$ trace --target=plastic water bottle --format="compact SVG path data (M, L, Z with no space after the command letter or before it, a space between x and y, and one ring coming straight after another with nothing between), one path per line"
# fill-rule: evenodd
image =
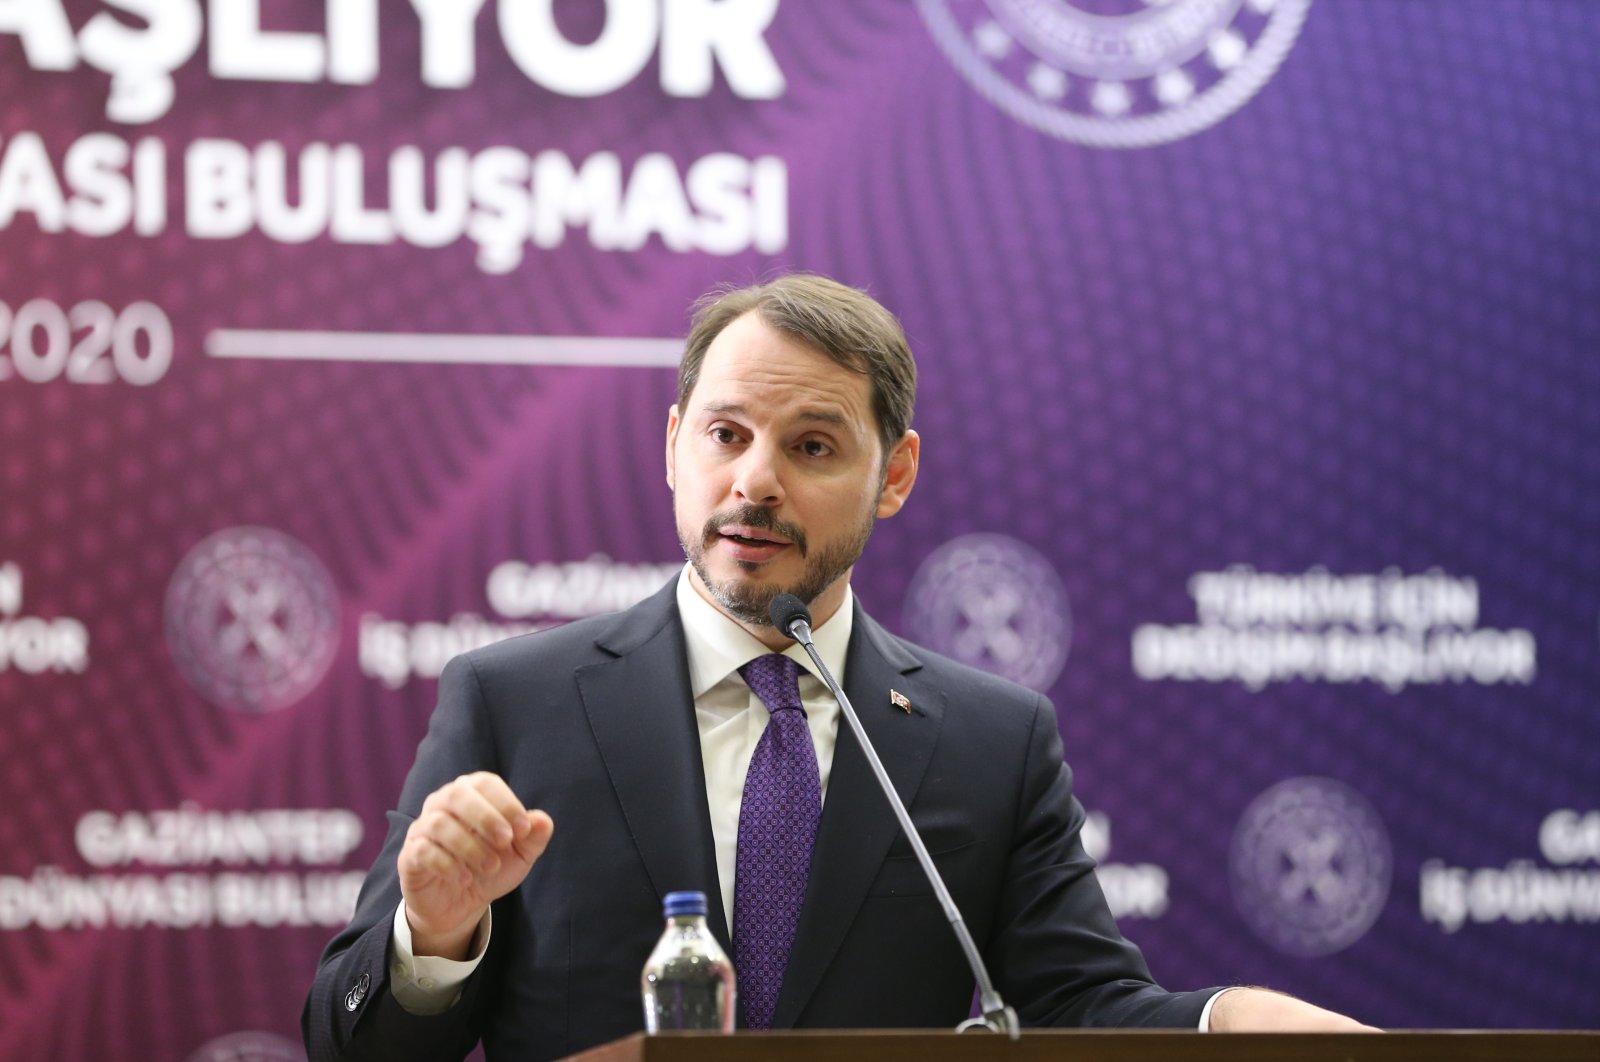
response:
M711 1030L732 1032L736 1008L735 974L732 965L706 925L707 899L703 891L670 892L664 899L665 930L644 967L641 982L646 1028L649 1033L674 1030Z

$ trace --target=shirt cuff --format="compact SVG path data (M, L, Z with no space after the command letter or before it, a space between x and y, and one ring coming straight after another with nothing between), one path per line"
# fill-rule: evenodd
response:
M391 937L390 984L393 996L407 1012L421 1016L436 1015L449 1009L460 997L464 983L478 967L487 948L492 927L492 908L487 909L475 932L470 957L462 962L435 956L415 956L404 899L396 908Z
M1210 1023L1213 1006L1221 997L1231 991L1236 991L1235 987L1221 989L1212 995L1205 1005L1199 1018L1198 1031L1202 1033L1211 1032Z

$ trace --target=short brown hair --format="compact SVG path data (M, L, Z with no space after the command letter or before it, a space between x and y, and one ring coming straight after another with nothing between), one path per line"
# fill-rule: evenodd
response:
M793 273L756 286L715 289L697 301L678 376L678 406L683 411L696 384L706 352L717 335L732 322L750 312L757 312L766 325L803 341L846 368L870 378L873 409L884 446L884 458L909 428L915 399L916 369L904 332L894 315L864 292L816 274Z

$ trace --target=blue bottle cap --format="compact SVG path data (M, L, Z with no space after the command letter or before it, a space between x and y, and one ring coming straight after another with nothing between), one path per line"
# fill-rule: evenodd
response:
M694 916L692 915L705 916L708 911L706 893L699 891L678 891L669 893L664 898L663 905L665 917Z

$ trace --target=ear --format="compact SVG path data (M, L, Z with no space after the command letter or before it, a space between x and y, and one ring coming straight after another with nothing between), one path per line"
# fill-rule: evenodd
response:
M920 451L920 438L915 431L907 430L890 452L887 460L886 473L876 512L877 518L886 518L898 512L911 491L917 476Z
M666 481L669 488L675 490L675 443L678 430L680 426L679 409L678 404L673 404L669 409L666 434L665 455Z

